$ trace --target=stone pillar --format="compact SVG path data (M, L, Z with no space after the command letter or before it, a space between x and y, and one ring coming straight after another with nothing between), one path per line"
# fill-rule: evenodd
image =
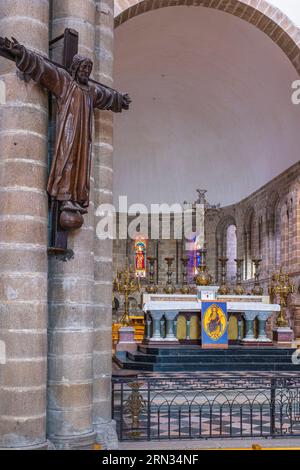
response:
M190 318L189 316L186 320L186 340L190 340Z
M166 321L164 317L160 320L160 335L162 339L164 339L166 335Z
M148 340L150 339L151 333L151 328L152 322L151 320L147 315L146 326L145 339Z
M267 229L267 225L266 214L264 213L262 217L261 238L261 250L259 254L261 256L262 260L262 264L261 268L260 275L263 278L267 277L269 270L269 238Z
M242 337L242 315L238 315L238 320L237 318L238 326L238 341L241 341Z
M295 337L296 339L300 339L300 305L298 304L293 307L294 319L294 331Z
M173 341L177 342L178 341L175 335L174 334L174 322L178 314L178 311L167 311L165 312L166 322L166 336L164 339L164 341Z
M114 425L111 419L111 378L112 348L111 341L112 277L112 240L99 240L95 232L94 245L94 299L95 305L94 328L95 332L94 351L93 421L97 435L97 440L103 447L112 449L117 447L117 438ZM101 204L112 203L113 153L112 141L113 131L113 113L109 111L103 111L95 110L95 119L94 161L95 179L95 191L94 195L95 209ZM114 17L113 12L114 4L113 0L96 0L95 55L94 78L102 83L112 87L113 47ZM96 218L96 223L101 219Z
M271 313L269 312L262 312L257 315L258 320L258 336L257 340L260 342L270 342L271 340L267 337L266 330L266 322L269 317L270 317Z
M0 206L1 210L0 219L0 339L6 350L6 363L0 365L0 448L46 448L46 371L47 349L47 203L46 189L47 165L47 130L48 124L47 93L32 81L26 83L17 78L15 63L0 57L0 82L1 86L0 121ZM44 55L48 55L48 36L49 4L48 0L29 2L17 0L13 2L1 1L0 6L0 26L1 36L15 37L26 46L35 50Z
M245 257L244 255L245 262L244 271L246 280L251 277L251 255L250 236L250 232L248 231L246 231L244 235L245 237Z
M244 315L245 321L245 330L246 328L245 336L242 341L245 342L250 341L255 341L254 332L254 321L257 315L257 312L246 312L242 315Z
M48 434L51 441L59 448L90 448L95 441L95 434L93 428L92 415L93 373L93 331L94 309L93 299L94 279L94 256L93 252L94 220L93 191L91 191L91 203L89 207L89 214L84 217L84 224L80 230L70 232L68 245L75 253L74 259L65 262L52 258L50 262L49 289L49 362L48 385ZM76 29L79 33L79 53L93 59L94 39L95 6L93 1L71 0L53 0L53 11L52 36L56 37L62 33L66 27ZM93 174L91 180L91 189L93 189Z
M190 329L191 319L192 315L190 314L185 314L186 322L186 338L184 339L189 340L190 340Z
M173 323L173 333L176 338L177 338L177 316Z
M164 312L162 311L151 311L153 312L149 312L153 322L153 331L150 341L163 341L163 339L161 335L160 322L163 316L164 316Z

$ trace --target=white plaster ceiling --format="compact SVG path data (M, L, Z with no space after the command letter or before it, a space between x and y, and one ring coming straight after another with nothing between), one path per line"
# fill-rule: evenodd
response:
M300 144L300 106L293 105L291 99L291 83L298 78L296 71L282 51L263 33L248 23L227 13L201 7L184 7L163 8L143 14L124 23L115 30L115 88L129 93L133 100L130 110L114 116L114 196L116 204L118 195L127 195L129 203L141 202L148 205L152 203L194 201L196 197L195 188L208 188L208 200L212 203L231 204L247 196L299 160Z
M299 0L268 0L268 3L278 8L284 13L299 27L300 25L300 4Z

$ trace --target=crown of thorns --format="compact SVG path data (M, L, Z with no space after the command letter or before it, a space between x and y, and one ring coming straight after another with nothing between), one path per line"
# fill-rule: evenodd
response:
M93 62L88 58L80 55L81 54L76 54L73 58L70 70L70 72L73 78L75 77L78 70L81 64L85 62L90 63L92 67L93 66Z

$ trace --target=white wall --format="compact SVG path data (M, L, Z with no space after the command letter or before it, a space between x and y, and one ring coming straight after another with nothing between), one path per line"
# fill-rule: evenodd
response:
M300 26L300 1L298 0L267 0L270 4L274 5L287 15L299 28Z
M285 55L265 34L246 22L226 13L205 8L172 7L157 10L135 17L115 30L115 88L129 92L133 99L130 111L115 116L114 141L114 195L128 195L130 203L182 202L196 199L195 188L208 188L208 199L213 203L220 202L224 205L239 201L299 160L300 138L300 106L291 104L291 82L298 78L297 73Z

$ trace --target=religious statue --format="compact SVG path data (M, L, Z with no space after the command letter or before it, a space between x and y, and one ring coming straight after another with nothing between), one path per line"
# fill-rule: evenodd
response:
M10 39L0 37L0 49L6 56L14 59L18 69L53 94L57 101L57 131L55 147L55 153L52 163L47 188L50 198L59 201L60 207L60 226L67 230L81 227L83 220L82 214L86 214L89 203L92 139L92 125L93 109L95 108L117 112L128 109L131 100L128 94L122 94L100 84L89 80L93 65L91 60L78 54L74 56L70 71L60 67L41 55L29 50L14 38Z

